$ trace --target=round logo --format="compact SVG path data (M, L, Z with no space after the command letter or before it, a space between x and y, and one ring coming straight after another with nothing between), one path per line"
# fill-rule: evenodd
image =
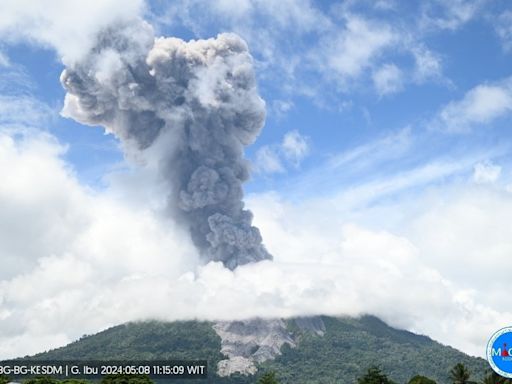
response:
M500 375L507 378L512 378L512 326L501 329L494 334L489 341L487 347L487 359L493 370Z

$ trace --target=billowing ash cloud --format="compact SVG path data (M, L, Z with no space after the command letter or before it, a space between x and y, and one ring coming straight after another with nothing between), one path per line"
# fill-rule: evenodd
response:
M176 38L154 38L151 26L141 22L114 26L99 33L96 44L83 60L64 70L60 79L67 92L63 114L88 125L101 125L120 138L128 154L143 154L156 157L162 176L169 186L170 207L190 229L192 239L206 260L222 261L225 266L231 269L243 264L272 258L262 244L262 238L258 229L252 225L252 213L244 208L242 184L249 176L248 164L244 157L244 147L252 143L260 132L265 118L265 104L257 93L252 60L245 42L235 34L222 34L213 39L186 42Z

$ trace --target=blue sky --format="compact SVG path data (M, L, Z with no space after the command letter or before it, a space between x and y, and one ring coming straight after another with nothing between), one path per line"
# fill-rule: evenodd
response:
M161 35L189 38L208 38L226 31L236 32L246 39L256 62L256 70L260 91L267 104L267 121L259 140L246 151L255 168L252 180L246 186L247 192L259 192L271 189L306 196L319 191L302 190L297 184L307 184L306 175L316 174L315 186L320 181L321 193L328 193L345 183L357 183L364 179L389 175L438 160L444 161L475 153L476 160L499 163L504 181L509 181L508 162L503 152L508 144L509 105L504 105L483 118L454 131L447 121L438 121L438 117L450 103L460 103L471 90L480 85L498 87L509 77L510 43L509 10L505 1L441 2L284 2L271 6L266 2L242 2L235 8L228 2L211 3L184 1L171 4L167 2L150 2L145 14ZM82 180L95 188L101 188L104 172L122 161L122 154L112 137L58 116L65 93L58 80L63 67L54 50L17 39L18 43L3 43L2 52L11 65L1 68L5 85L20 89L15 79L9 78L9 72L19 71L30 84L26 91L55 111L55 116L46 128L69 147L66 156ZM358 147L396 136L408 141L401 153L379 154L385 156L354 175L354 168L330 170L331 160ZM295 130L307 146L297 159L287 159L281 148L284 135ZM369 164L376 153L365 153L364 161ZM471 165L460 172L473 172ZM511 93L506 85L503 91ZM274 160L274 166L265 163Z
M508 105L492 113L487 117L455 132L444 122L435 120L450 103L459 103L471 90L480 85L498 86L509 77L510 48L506 2L378 2L283 2L274 9L264 2L241 2L237 8L221 2L205 5L201 2L185 1L171 6L166 2L150 3L147 12L159 34L184 38L208 38L225 31L234 31L246 39L256 62L256 70L260 91L267 104L268 115L265 127L258 141L246 151L256 170L246 188L247 192L259 192L271 189L292 191L302 196L317 192L297 188L308 174L321 174L322 192L327 193L345 183L357 183L362 179L392 174L440 159L444 161L482 152L482 161L499 162L503 177L508 180L507 163L501 147L507 146ZM112 137L103 135L101 129L89 129L57 115L65 93L58 80L62 67L55 51L25 42L3 45L3 52L12 65L2 68L4 82L9 84L8 72L20 71L30 83L30 94L54 109L56 116L47 127L58 138L70 145L66 156L82 180L95 188L101 188L104 172L122 160L122 154ZM388 154L392 158L381 159L354 175L353 169L330 170L328 165L333 158L370 143L400 134L407 136L408 146L401 154ZM284 136L291 131L297 131L308 147L296 160L288 160L280 147ZM269 156L280 164L266 165ZM371 162L372 153L366 153L364 161ZM460 171L472 172L472 166Z
M506 282L510 275L512 195L512 134L512 5L506 0L351 1L273 0L166 1L106 0L101 2L52 0L43 5L29 0L6 1L0 4L0 123L0 259L0 358L38 352L123 321L151 316L159 318L224 318L228 312L243 317L262 315L286 316L315 313L346 314L374 313L396 326L423 333L475 355L483 355L486 339L497 329L512 322L511 303ZM78 61L91 46L97 32L112 22L144 18L159 36L174 36L185 40L214 38L221 32L238 33L249 45L260 94L266 103L267 121L257 141L246 149L253 175L245 185L246 201L275 260L228 271L215 263L201 265L188 237L170 217L163 215L166 197L151 165L124 158L120 142L101 127L89 127L60 115L66 93L58 80L64 67ZM46 316L33 320L41 307L46 308ZM368 291L367 278L372 273L374 288ZM198 304L183 303L184 292ZM83 310L83 299L98 298ZM171 310L165 304L178 302ZM144 300L149 292L155 300Z

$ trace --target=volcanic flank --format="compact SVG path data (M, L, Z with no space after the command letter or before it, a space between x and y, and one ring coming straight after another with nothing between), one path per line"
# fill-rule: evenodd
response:
M186 42L176 38L155 38L151 27L142 20L113 26L99 33L94 47L79 61L67 67L61 75L61 81L67 92L63 114L85 124L102 126L120 139L127 157L151 157L159 168L159 174L168 189L169 212L187 227L194 243L205 261L221 261L229 270L248 263L272 258L263 245L259 230L252 225L252 213L244 208L242 184L249 176L248 162L244 158L244 148L255 140L263 126L265 118L265 104L257 93L252 58L244 41L235 34L222 34L213 39Z

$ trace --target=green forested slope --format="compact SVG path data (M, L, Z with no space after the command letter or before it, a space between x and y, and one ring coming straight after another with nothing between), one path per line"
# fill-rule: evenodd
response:
M323 317L327 330L325 335L321 337L306 333L301 334L301 340L298 348L292 349L286 346L282 349L282 355L272 362L264 362L264 369L273 369L279 372L283 382L292 383L356 383L355 379L363 374L370 366L378 366L392 379L398 383L406 383L412 377L419 374L435 379L439 383L448 383L448 372L455 364L460 362L466 365L473 374L472 377L479 380L489 366L484 360L467 356L461 352L435 342L427 337L392 328L377 318L368 315L359 319ZM301 378L308 377L307 381Z
M486 362L482 359L470 357L454 349L435 342L427 337L392 328L377 318L370 316L359 318L344 318L322 317L327 330L324 337L300 330L292 320L288 320L288 327L298 341L297 348L291 348L286 345L282 348L282 355L273 361L263 363L258 374L270 370L275 370L281 383L352 383L371 366L378 366L392 379L398 383L405 383L414 375L423 375L434 379L439 383L448 383L448 372L458 362L465 364L472 373L473 379L479 380L487 368ZM94 335L85 337L65 347L36 355L37 359L157 359L208 360L210 372L214 373L217 362L223 358L220 352L220 339L211 327L212 323L195 321L166 323L151 321L117 326ZM222 379L212 375L209 383L255 383L257 378L238 376ZM185 383L193 384L189 379Z

